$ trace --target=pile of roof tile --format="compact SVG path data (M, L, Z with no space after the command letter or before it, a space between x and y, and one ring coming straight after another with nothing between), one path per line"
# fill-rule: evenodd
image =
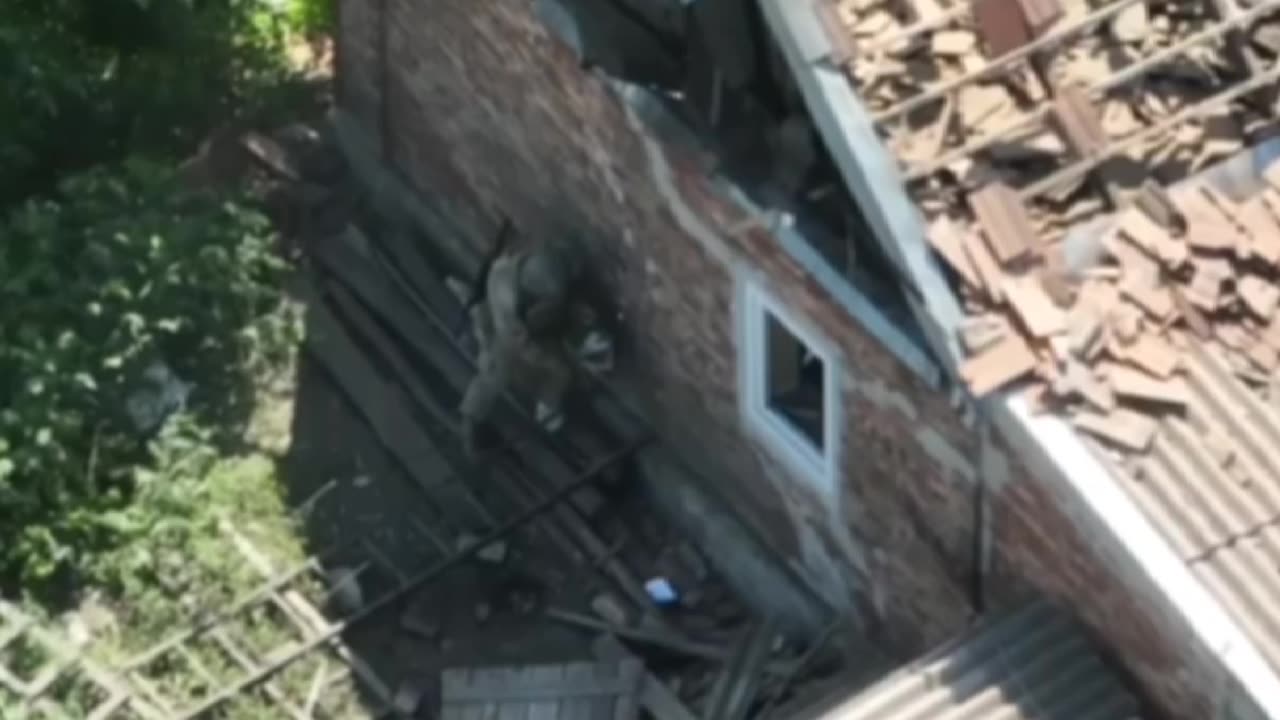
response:
M1183 410L1189 394L1180 370L1182 351L1194 342L1214 342L1224 348L1238 376L1263 384L1280 364L1280 162L1266 171L1267 190L1239 202L1203 183L1190 182L1165 194L1167 214L1129 206L1101 231L1102 259L1077 273L1065 270L1055 249L1028 244L1025 213L1009 188L994 183L969 198L976 221L971 232L945 219L935 220L928 233L931 244L959 276L970 316L960 330L960 342L969 356L960 373L978 396L1023 380L1034 408L1065 412L1079 428L1126 450L1144 450L1153 438L1158 414Z

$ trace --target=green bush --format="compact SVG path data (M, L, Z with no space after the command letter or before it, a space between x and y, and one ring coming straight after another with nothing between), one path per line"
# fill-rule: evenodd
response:
M287 71L283 51L290 29L288 12L271 10L262 0L0 0L0 145L0 206L52 189L62 175L135 154L164 155L186 153L213 128L240 115L254 115L277 96L272 91L296 84Z
M289 7L289 15L293 26L308 35L327 34L333 34L336 29L336 0L291 0Z
M295 320L282 310L280 288L285 266L275 253L275 237L266 218L243 203L176 191L171 171L136 159L116 169L97 169L65 180L54 198L28 201L0 224L0 444L0 569L29 583L47 580L59 570L80 566L85 552L118 542L128 531L117 511L130 501L138 462L147 461L146 444L123 410L143 368L160 359L182 378L197 383L190 404L199 417L214 421L231 438L251 392L253 379L286 354L299 336Z

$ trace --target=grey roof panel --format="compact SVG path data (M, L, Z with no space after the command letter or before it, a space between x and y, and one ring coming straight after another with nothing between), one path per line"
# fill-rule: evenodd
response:
M1035 603L980 625L971 632L888 676L838 711L839 720L1127 720L1137 717L1138 703L1096 653L1081 628L1075 622L1046 603Z

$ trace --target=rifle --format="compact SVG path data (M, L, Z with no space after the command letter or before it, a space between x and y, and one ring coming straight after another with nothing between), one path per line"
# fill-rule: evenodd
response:
M514 233L514 227L509 218L503 216L495 241L487 253L477 274L472 280L469 293L464 304L462 316L459 322L459 327L455 328L455 334L462 332L470 316L470 310L479 304L485 298L488 278L495 262L505 249Z

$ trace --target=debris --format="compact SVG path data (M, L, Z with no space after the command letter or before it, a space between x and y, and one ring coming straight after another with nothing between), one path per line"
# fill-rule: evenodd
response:
M475 619L478 624L483 624L492 616L492 606L486 602L480 602L475 605L473 609L473 614Z
M347 612L356 612L364 606L364 599L357 571L351 568L343 566L335 566L326 572L331 588L331 596L339 608Z
M724 663L733 657L733 650L719 645L691 640L661 630L651 629L638 629L606 622L582 614L550 606L544 613L547 618L595 632L611 633L621 639L645 644L690 656ZM770 673L785 673L794 666L790 661L772 660L766 667Z
M1082 412L1072 418L1073 423L1080 429L1116 444L1123 448L1134 451L1146 451L1156 431L1155 421L1137 412L1126 409L1119 409L1105 415L1092 412Z
M429 642L435 642L440 638L441 628L439 622L432 618L424 617L423 609L416 605L411 605L401 616L401 626L407 631Z
M613 593L604 592L593 597L590 604L593 611L602 618L615 625L626 626L630 624L630 614L620 600Z
M719 720L745 720L759 690L763 676L764 665L768 658L776 635L776 623L769 621L755 625L745 632L735 647L732 660L724 666L707 702L707 716Z
M512 667L457 668L444 670L441 675L442 718L488 717L500 708L504 716L529 717L531 710L535 716L561 717L560 708L550 706L563 703L567 715L569 706L578 707L589 698L593 706L604 700L610 707L596 709L591 717L606 717L615 720L636 720L639 716L639 696L645 673L643 664L636 658L627 658L616 661L588 662Z
M1037 360L1024 341L1016 337L1010 336L967 361L961 369L961 375L969 383L971 392L979 397L1022 377L1029 373L1035 368Z
M639 700L642 706L657 720L696 720L696 716L683 704L677 694L679 688L673 683L670 687L647 671L642 681ZM592 654L598 661L616 661L635 657L613 634L601 633L592 643Z
M1144 41L1151 33L1146 2L1133 2L1114 16L1111 22L1111 35L1121 42L1134 43Z
M497 540L475 551L474 558L493 564L501 564L505 560L507 552L507 543L501 540ZM464 532L459 535L455 545L459 553L470 548L479 542L480 538L473 534Z
M1066 331L1066 316L1053 302L1035 278L1023 277L1005 279L1002 290L1016 314L1033 337L1043 338Z
M942 30L933 33L930 46L933 53L940 56L962 56L973 52L977 45L977 38L972 32L965 30Z
M1035 233L1024 206L1013 189L1000 182L992 182L987 184L970 197L970 204L977 224L983 231L984 236L997 261L1004 265L1020 259L1029 254Z
M143 372L134 389L126 399L126 411L137 432L148 435L158 429L170 416L183 411L196 384L182 381L165 361L157 361L150 364Z
M1116 394L1125 397L1185 406L1189 400L1188 389L1181 377L1157 378L1132 368L1112 363L1103 366L1102 371Z
M399 686L394 696L393 705L398 712L405 716L414 717L421 705L426 691L419 685L411 681L406 681Z
M664 607L670 606L676 604L680 601L680 595L672 584L667 579L660 577L656 577L650 579L645 582L645 588L649 595L657 605Z

